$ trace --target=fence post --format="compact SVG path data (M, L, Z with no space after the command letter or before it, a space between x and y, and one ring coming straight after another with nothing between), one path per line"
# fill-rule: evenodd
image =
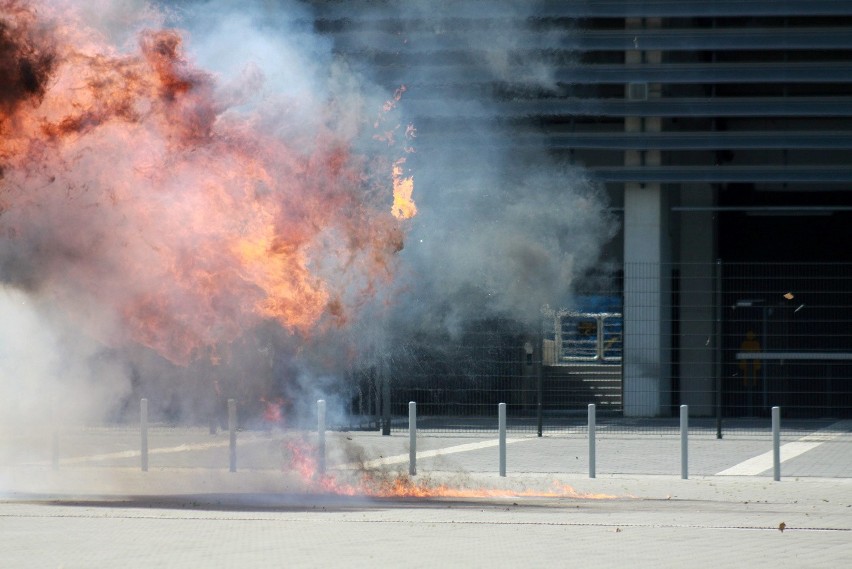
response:
M326 470L326 443L325 439L326 421L326 400L317 400L317 422L318 443L317 470L319 474L324 475Z
M537 372L537 437L543 437L543 364L539 364Z
M596 478L596 473L595 454L596 450L595 446L596 416L596 409L595 404L588 404L588 427L589 449L589 478Z
M59 434L58 427L54 424L52 435L52 470L59 470Z
M774 481L780 481L781 472L780 467L780 407L776 406L771 408L772 429L773 449L773 465Z
M140 424L141 446L141 469L144 473L148 471L148 398L142 398L140 402Z
M716 313L715 317L716 323L715 335L716 339L715 353L716 413L716 438L721 440L722 436L722 331L722 260L717 258L716 265L716 288L715 295Z
M681 450L681 479L688 479L688 405L680 405L680 428Z
M235 399L230 398L227 402L228 412L228 418L230 441L229 440L230 458L230 472L236 472L237 466L236 441L236 404Z
M50 401L51 434L51 446L52 468L55 471L59 469L59 434L58 415L55 396L51 396Z
M391 434L391 389L389 375L385 370L382 370L381 378L382 384L382 436L388 436Z
M410 446L409 455L409 475L413 476L416 475L416 428L417 430L416 421L416 402L410 400L409 405L409 448Z
M499 442L499 474L502 478L506 476L506 403L499 403L498 408L498 420Z
M537 411L537 433L538 437L543 437L543 380L544 358L544 347L543 322L540 321L536 349L538 353L538 360L536 373Z

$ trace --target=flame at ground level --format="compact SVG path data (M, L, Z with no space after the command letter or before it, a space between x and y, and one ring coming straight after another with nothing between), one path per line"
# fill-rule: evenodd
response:
M434 498L440 497L455 498L527 497L552 497L586 499L616 499L613 495L577 492L573 487L554 481L548 490L533 489L515 490L501 488L494 488L482 487L475 488L463 487L453 487L443 483L433 484L428 477L423 481L416 481L407 475L400 473L395 473L390 477L381 476L375 477L374 473L366 472L363 475L365 494L376 497L411 497Z
M505 488L452 486L446 483L435 482L427 475L421 480L415 480L407 474L393 471L365 470L355 473L355 481L346 481L340 473L320 471L317 461L317 447L304 440L289 440L282 443L286 463L285 470L296 473L304 481L306 491L346 496L362 496L386 498L481 498L516 497L567 498L602 500L618 498L617 496L599 493L585 493L579 492L569 485L553 481L548 489L533 489L514 490Z

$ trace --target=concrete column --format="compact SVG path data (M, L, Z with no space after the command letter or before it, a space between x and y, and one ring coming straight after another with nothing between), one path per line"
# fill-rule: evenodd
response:
M669 344L670 340L670 269L663 251L667 244L667 202L658 187L626 188L625 194L624 330L623 375L624 412L625 416L648 417L670 414L671 393Z
M668 225L669 215L668 199L659 183L626 183L625 187L624 212L624 323L623 379L624 411L625 416L657 416L669 414L671 397L670 366L670 282ZM660 151L625 151L625 166L657 166L661 164ZM657 132L661 130L661 120L657 117L626 117L625 132ZM659 63L662 58L660 52L627 51L624 60L630 64ZM661 24L659 19L630 18L626 20L626 28L658 28ZM659 98L661 94L660 84L650 84L645 91L647 98Z
M680 215L680 335L679 339L680 385L681 403L689 405L691 416L714 416L715 390L714 364L716 339L714 332L715 308L715 249L714 220L712 211L687 211L691 208L711 208L715 201L713 189L708 184L686 184L682 187L681 204L685 210Z

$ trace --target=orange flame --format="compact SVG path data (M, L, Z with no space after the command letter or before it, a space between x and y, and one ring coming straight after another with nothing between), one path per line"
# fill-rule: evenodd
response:
M340 111L333 101L315 117L301 112L299 101L288 102L288 110L269 121L266 105L255 111L237 110L217 89L215 76L198 69L184 53L179 30L149 30L140 34L136 53L122 54L69 9L61 12L44 0L0 0L0 243L17 253L11 265L29 263L22 274L28 285L48 291L57 303L108 344L140 343L178 364L187 364L204 346L226 345L264 320L276 320L286 331L307 334L323 323L339 325L375 291L378 280L389 278L403 238L399 223L387 209L392 184L386 179L389 149L356 149L363 137L324 118ZM399 89L385 114L398 102L404 89ZM400 174L400 184L412 187Z
M392 213L398 219L410 219L417 213L417 209L412 197L414 186L413 176L404 176L402 167L405 162L405 158L400 158L393 164L393 202Z
M474 488L454 487L441 483L433 483L427 478L416 481L406 474L402 473L379 471L360 471L360 479L353 483L343 481L333 472L319 473L316 447L304 440L292 439L284 442L286 470L297 473L305 483L308 491L349 496L359 495L388 498L434 498L439 497L462 498L517 497L553 497L587 499L616 499L614 495L595 493L580 493L570 486L554 481L549 490L528 489L520 491L497 488Z
M265 398L261 398L261 402L264 404L263 419L268 423L276 424L281 424L283 419L283 406L285 402L283 398L276 398L273 400L268 400Z

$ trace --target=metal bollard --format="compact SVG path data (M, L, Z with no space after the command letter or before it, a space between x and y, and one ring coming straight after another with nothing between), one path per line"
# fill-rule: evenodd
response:
M144 473L148 471L148 398L142 398L140 402L140 424L141 446L141 469Z
M228 409L228 419L230 439L230 472L236 472L237 468L236 439L237 418L236 417L236 404L235 399L228 399L227 403Z
M588 404L588 427L589 449L589 478L596 478L596 473L595 455L596 453L595 442L596 420L596 409L595 404Z
M506 476L506 403L498 403L498 420L499 442L499 474L502 478Z
M52 422L51 450L52 464L52 469L55 471L59 469L59 426L57 421L58 414L57 414L55 397L51 397L50 402L50 415Z
M318 437L317 473L324 475L326 471L326 443L325 439L326 421L326 400L317 400L317 417L318 423L317 427Z
M780 463L780 407L775 406L771 408L772 431L773 447L773 465L774 481L780 481L781 474Z
M680 405L680 428L681 450L681 479L688 479L688 405Z
M382 436L391 436L391 397L390 380L387 374L382 374Z
M416 475L416 428L417 430L416 421L416 402L412 401L409 404L409 448L410 446L409 455L409 475L413 476Z
M52 434L52 470L59 470L59 434L58 427L54 426Z

